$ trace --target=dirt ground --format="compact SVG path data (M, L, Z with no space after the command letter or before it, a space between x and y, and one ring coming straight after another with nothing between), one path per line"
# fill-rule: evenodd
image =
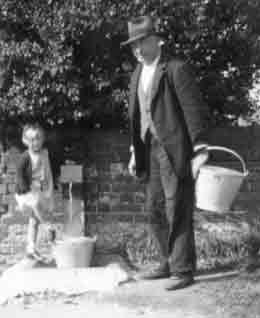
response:
M156 317L165 318L235 318L255 318L260 317L260 269L250 273L232 271L196 276L196 283L188 288L182 290L171 292L164 291L165 280L147 281L140 281L130 282L122 285L112 292L106 293L89 293L79 296L68 297L63 295L52 294L30 295L18 298L12 301L7 305L0 307L0 318L11 318L15 317L24 318L37 318L58 317L58 316L74 318L118 317L133 318L137 317L150 318Z

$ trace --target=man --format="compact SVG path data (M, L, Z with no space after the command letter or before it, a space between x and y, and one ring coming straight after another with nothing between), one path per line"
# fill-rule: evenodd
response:
M208 108L202 100L200 93L196 85L188 64L179 59L166 57L163 52L162 47L163 43L161 37L156 33L154 23L151 17L143 16L134 19L128 23L129 39L121 44L131 46L134 55L139 63L132 76L130 90L129 110L132 144L130 148L132 154L129 164L129 172L144 180L146 184L146 208L151 214L153 220L157 218L156 204L159 190L162 185L165 201L165 209L168 229L166 230L161 227L158 221L152 222L151 226L163 256L163 261L159 267L154 270L143 275L145 279L168 278L166 289L171 290L182 288L192 284L196 260L193 224L194 192L194 177L200 165L206 161L208 156L206 151L200 152L200 156L194 159L194 149L204 148L201 137L208 126Z

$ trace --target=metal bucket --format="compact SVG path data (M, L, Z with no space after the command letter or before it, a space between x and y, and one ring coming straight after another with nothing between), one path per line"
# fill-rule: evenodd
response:
M196 181L195 189L196 199L196 206L200 209L215 212L225 212L229 211L234 200L244 180L248 175L245 162L241 156L237 153L229 148L217 146L208 146L206 150L210 151L214 150L219 151L223 151L231 154L241 161L242 168L242 172L232 169L210 165L205 165L201 167L199 173L198 177Z
M81 237L69 237L63 240L56 241L56 242L53 246L53 255L57 265L57 267L61 268L84 267L90 267L94 249L94 247L96 242L96 238L80 236Z

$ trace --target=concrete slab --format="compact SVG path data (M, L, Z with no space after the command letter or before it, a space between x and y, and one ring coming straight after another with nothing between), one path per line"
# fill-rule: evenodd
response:
M112 264L108 266L104 267L67 268L45 267L37 267L37 264L31 264L23 260L21 262L6 270L0 278L0 304L4 304L11 299L20 295L27 295L40 293L51 292L61 293L65 295L79 295L91 291L111 291L121 283L127 281L129 277L128 273L117 264ZM31 265L35 268L30 268Z

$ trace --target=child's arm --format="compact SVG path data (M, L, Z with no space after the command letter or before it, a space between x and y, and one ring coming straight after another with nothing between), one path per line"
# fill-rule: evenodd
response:
M16 193L19 194L24 194L30 191L30 185L31 187L30 181L30 177L28 174L27 176L29 169L28 170L29 164L29 158L27 154L25 152L24 155L23 153L18 161L16 168Z
M46 164L47 178L47 182L48 186L47 190L50 195L53 195L54 186L52 170L51 169L50 163L48 150L46 148Z

